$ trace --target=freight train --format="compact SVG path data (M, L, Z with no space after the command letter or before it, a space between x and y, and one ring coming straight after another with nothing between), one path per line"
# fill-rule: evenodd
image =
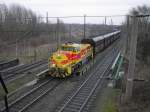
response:
M120 38L121 31L116 31L111 33L99 36L92 38L88 38L82 39L80 44L69 42L61 45L59 49L51 55L48 61L49 71L49 75L51 75L53 77L62 77L62 78L73 75L75 73L77 73L78 69L82 67L87 62L95 57L96 55L97 54L105 49L109 46L115 41L119 38Z

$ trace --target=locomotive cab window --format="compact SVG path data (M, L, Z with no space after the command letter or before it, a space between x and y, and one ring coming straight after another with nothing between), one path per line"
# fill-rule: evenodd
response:
M78 52L79 50L79 48L71 47L66 46L68 47L64 46L62 46L61 49L63 51L69 51Z

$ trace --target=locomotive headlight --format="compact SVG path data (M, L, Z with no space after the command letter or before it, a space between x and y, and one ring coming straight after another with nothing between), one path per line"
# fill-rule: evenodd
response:
M53 67L55 67L57 65L53 62L51 62L50 66Z
M52 67L55 67L55 64L53 62Z

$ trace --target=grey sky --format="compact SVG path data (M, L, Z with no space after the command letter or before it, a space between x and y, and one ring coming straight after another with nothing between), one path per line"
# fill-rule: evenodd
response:
M46 12L48 12L50 16L64 16L81 15L85 14L88 15L106 15L104 16L111 15L124 15L128 13L129 9L130 9L137 6L145 4L148 5L150 4L150 0L0 0L2 4L3 3L8 4L8 5L12 3L17 3L22 5L26 7L31 9L39 14L43 15L44 17L46 14Z

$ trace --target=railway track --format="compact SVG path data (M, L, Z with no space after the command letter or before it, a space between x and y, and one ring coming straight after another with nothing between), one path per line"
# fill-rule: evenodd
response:
M82 88L80 85L80 89L79 87L78 92L75 92L73 96L71 97L72 99L69 98L67 105L65 102L66 107L63 105L60 109L59 107L59 112L67 112L66 110L68 106L66 106L72 104L71 105L71 110L69 110L67 111L69 112L74 111L82 111L85 107L87 103L93 94L98 85L101 85L102 82L101 81L104 74L105 76L106 69L109 67L108 62L109 64L112 59L113 61L113 57L107 61L108 56L107 58L106 56L105 61L104 60L102 65L101 63L95 70L94 76L93 76L91 75L87 78L86 82L83 83ZM39 86L40 87L34 87L38 89L33 90L35 89L33 89L19 98L17 99L13 102L9 104L10 110L10 112L21 112L25 111L32 106L32 104L37 102L41 98L49 92L53 90L61 83L60 80L56 82L55 80L54 84L47 84L52 82L51 81L54 79L51 79L50 82L45 81L48 83L46 84L44 84L42 88ZM77 108L79 110L74 109L74 105L76 109L76 102L71 103L75 97L78 98L78 97L82 99L77 99L79 106L82 107L81 110L80 110ZM105 66L100 69L103 69L103 72L98 69L102 66ZM89 83L89 79L92 83L93 84L89 85L87 84ZM85 90L85 92L83 88L87 88ZM97 74L103 74L103 75L99 75ZM3 112L6 110L4 109L3 109ZM32 93L31 91L33 91L33 95ZM114 51L112 54L115 53ZM97 76L95 77L95 74ZM96 84L94 84L95 81ZM86 94L87 92L88 94L88 95ZM72 109L73 107L73 111ZM87 85L87 86L84 85ZM82 96L79 96L80 95Z
M11 59L13 60L5 61L0 63L0 70L3 70L8 68L11 67L15 66L19 64L19 59Z
M1 63L5 62L5 60L0 60L0 64Z
M46 66L46 60L42 60L31 64L21 65L14 68L14 67L11 69L2 71L2 76L5 82L9 82L14 80L27 74L24 73L31 73L32 71L32 69L34 69L38 67L43 66L43 65Z
M108 68L109 68L112 62L116 55L116 51L112 51L109 56L105 57L105 58L102 62L102 63L97 66L93 74L92 72L88 77L74 93L71 97L70 96L64 104L63 103L61 107L56 110L58 112L83 112L83 111L86 106L86 105L91 97L95 91L97 87L102 85L102 81L103 77L107 74L105 73L108 72Z
M36 103L38 101L45 95L49 92L54 90L58 85L60 85L62 81L58 80L55 80L54 78L50 78L52 79L49 79L46 81L35 87L20 97L18 98L14 101L9 104L9 111L12 112L23 112L32 106L32 104ZM3 107L2 112L5 112L5 108L4 109Z
M43 71L47 69L48 69L48 64L46 64L48 63L44 64L36 68L31 70L29 73L34 73L38 74L38 73Z

